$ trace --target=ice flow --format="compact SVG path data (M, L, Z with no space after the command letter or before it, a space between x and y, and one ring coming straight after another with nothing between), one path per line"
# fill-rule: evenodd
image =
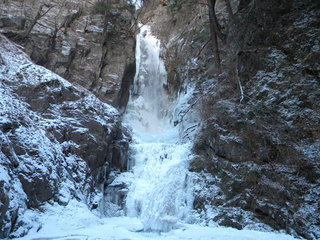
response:
M191 188L192 184L188 172L188 161L190 157L190 143L181 144L177 144L179 137L178 129L173 127L172 121L173 105L169 100L165 90L166 80L166 73L163 61L159 58L160 48L160 42L152 35L149 26L143 26L137 40L137 48L136 52L137 66L137 70L133 88L124 119L124 122L132 127L133 131L133 142L130 147L130 164L133 177L126 200L125 211L127 216L140 218L145 230L167 231L178 226L180 222L188 220L192 207L193 201Z

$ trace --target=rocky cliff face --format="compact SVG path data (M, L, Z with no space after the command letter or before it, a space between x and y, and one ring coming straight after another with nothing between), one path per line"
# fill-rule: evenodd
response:
M47 68L73 83L79 84L94 93L100 100L121 108L125 107L127 101L130 82L132 82L135 72L135 34L136 24L134 14L136 8L121 0L108 1L108 5L98 4L100 1L51 1L43 0L39 1L29 0L22 1L0 1L0 23L1 33L5 34L8 38L19 44L35 63Z
M65 206L72 197L85 202L92 209L97 208L99 201L98 195L104 184L110 167L125 168L125 158L120 157L120 149L125 150L125 145L119 119L119 112L114 108L102 102L86 89L74 86L57 75L40 66L33 64L26 54L13 45L6 37L0 36L0 157L0 239L8 236L17 237L25 234L32 221L23 215L27 208L40 209L44 202L57 202Z
M109 169L126 170L128 142L123 134L118 110L102 102L111 104L121 111L125 108L129 97L129 88L135 74L135 36L136 24L133 6L122 0L114 0L101 5L101 1L41 1L26 0L22 1L0 1L0 32L5 35L0 37L0 76L1 81L0 122L1 137L0 142L0 239L8 236L17 237L25 234L31 226L31 220L24 216L25 209L40 209L44 202L56 202L66 206L71 198L75 198L86 203L90 209L97 209L108 179ZM46 69L50 69L61 76L56 75ZM15 47L7 38L17 44ZM70 83L60 77L67 79Z
M238 228L260 228L281 230L309 239L320 239L319 218L320 187L319 156L320 137L319 126L320 122L319 29L320 16L318 0L271 1L263 0L230 1L233 14L229 14L224 1L216 1L216 15L226 37L225 41L219 41L220 68L210 38L207 0L198 1L148 0L140 13L139 19L152 27L153 32L162 42L162 57L166 64L169 79L164 87L173 100L183 92L191 96L174 118L176 124L180 124L181 136L195 140L194 151L198 156L191 162L190 169L196 173L197 186L194 207L204 224L211 225L215 223ZM96 6L94 1L25 1L1 1L0 31L17 44L18 48L2 36L0 40L1 95L0 108L1 151L0 156L0 237L24 235L31 223L22 215L27 208L41 209L42 202L57 202L64 205L73 197L86 202L91 209L97 208L110 168L126 169L126 153L127 143L119 126L119 112L98 99L123 109L127 103L129 88L135 72L134 47L135 21L132 14L134 9L120 0L109 1L111 5ZM41 67L34 65L21 50L30 56L31 60L52 70L79 86L75 87L58 76Z
M163 58L165 59L168 73L168 90L173 95L183 91L192 91L194 97L190 99L191 107L180 113L180 123L188 121L199 124L195 136L194 150L199 156L191 162L191 169L199 173L197 181L202 184L203 189L196 189L195 207L208 225L213 221L226 226L253 228L265 223L275 229L283 229L289 233L299 235L309 239L316 239L320 237L319 221L320 217L319 206L320 179L319 158L320 135L319 128L320 118L319 91L320 87L319 62L319 29L317 25L320 19L319 5L318 1L284 1L278 2L262 0L240 1L231 1L233 16L229 15L223 0L216 2L216 14L226 38L225 44L219 40L219 50L221 61L221 72L219 71L210 39L208 12L206 1L169 1L148 1L141 13L143 22L152 26L153 33L163 41ZM192 136L189 129L183 129L185 136ZM196 113L200 115L198 119L191 116Z

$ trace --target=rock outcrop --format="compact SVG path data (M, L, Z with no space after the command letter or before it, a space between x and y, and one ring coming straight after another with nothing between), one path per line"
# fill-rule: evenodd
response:
M176 121L188 126L199 123L195 136L194 152L199 155L191 163L191 169L199 173L196 181L203 187L196 190L195 208L206 223L216 222L222 225L240 228L253 228L260 227L262 222L277 230L282 229L293 235L299 235L308 239L318 239L320 235L319 221L320 181L319 151L320 141L319 129L320 117L319 93L320 86L319 77L319 28L320 14L318 1L287 1L275 2L263 0L239 1L230 1L233 13L231 17L223 1L216 1L216 15L226 37L225 43L219 40L220 68L216 65L216 55L211 44L207 1L159 1L147 2L141 12L144 23L151 25L154 33L163 42L163 53L168 73L168 90L173 95L192 90L193 96L189 101L190 107L180 114L181 118ZM191 137L193 128L183 128L183 136ZM195 112L200 117L195 119Z
M98 193L102 191L108 173L112 167L125 169L125 156L126 146L123 136L118 110L102 102L86 89L74 86L62 78L43 67L34 64L25 53L20 50L5 37L0 34L0 178L0 238L23 236L31 225L30 219L23 217L24 211L29 208L40 209L43 203L53 201L63 205L67 204L72 197L87 203L89 208L96 208L99 203Z
M124 108L127 102L129 91L128 83L132 83L135 73L135 34L136 28L135 7L122 0L113 0L106 3L92 0L86 1L65 1L59 0L53 1L43 0L39 1L26 0L22 1L0 1L0 32L24 48L25 52L31 57L32 61L49 69L71 82L81 85L92 92L101 100L116 107Z

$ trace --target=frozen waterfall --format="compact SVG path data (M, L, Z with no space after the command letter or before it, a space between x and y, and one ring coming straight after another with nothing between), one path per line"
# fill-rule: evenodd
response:
M193 184L194 176L187 170L189 160L192 156L190 151L192 143L181 143L188 141L186 136L182 142L179 136L179 126L182 136L188 135L190 127L198 122L196 118L197 114L184 115L186 110L191 113L188 102L193 89L187 94L179 96L174 104L169 101L164 89L166 82L166 74L163 62L159 59L160 43L151 34L147 27L142 27L141 33L138 37L137 55L138 69L132 94L123 122L131 128L133 141L130 145L130 161L128 172L121 173L114 169L106 168L106 188L103 182L101 190L92 201L97 204L97 208L89 210L85 202L72 198L66 207L51 199L42 205L40 209L26 209L17 225L22 224L15 234L28 234L20 240L41 239L50 239L54 240L69 239L85 239L118 240L122 239L157 240L217 239L222 240L267 240L271 239L284 240L294 240L294 237L282 234L253 231L248 229L242 231L230 228L217 228L215 223L211 220L206 227L199 221L201 216L192 213L193 197L193 190L203 186L198 183ZM178 126L174 127L172 122L177 121L179 115L185 116ZM214 209L208 209L209 216L212 220L216 215Z
M159 58L160 48L160 42L152 35L149 27L143 26L137 40L137 71L131 96L124 119L124 123L130 125L133 130L133 141L130 148L130 158L129 169L133 174L131 184L129 187L125 205L125 211L127 216L140 218L145 230L167 231L177 226L182 221L188 221L193 202L191 186L192 186L192 181L188 173L188 163L190 156L190 150L191 146L189 143L179 144L179 130L172 125L173 105L169 100L165 91L166 79L166 73L163 61Z
M137 36L136 59L137 66L135 78L130 100L128 104L124 122L128 123L136 130L150 134L157 134L163 132L171 127L170 120L172 116L172 108L164 89L164 85L166 85L166 72L164 63L160 58L160 42L153 36L151 34L149 27L143 26L141 29L141 33Z

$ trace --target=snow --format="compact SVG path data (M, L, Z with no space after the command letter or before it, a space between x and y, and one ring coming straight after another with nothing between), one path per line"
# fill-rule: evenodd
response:
M24 240L49 239L53 240L64 239L91 240L132 239L130 240L155 239L160 240L191 239L195 240L199 239L240 240L268 240L272 239L283 240L290 240L295 238L284 234L263 232L248 230L238 230L230 228L208 227L192 224L184 224L179 227L168 232L142 232L143 225L139 219L126 217L102 218L97 217L88 209L86 205L75 200L71 200L68 206L61 206L56 203L46 204L38 211L27 210L24 216L33 224L32 228L27 236L18 239Z
M130 153L129 172L123 173L110 173L115 179L109 185L109 189L114 195L118 186L121 191L128 190L124 212L117 211L117 206L112 202L106 207L119 217L99 218L100 214L93 215L82 203L72 200L65 208L54 203L45 205L45 211L37 213L41 228L37 227L32 230L26 239L39 239L43 237L54 239L163 239L218 239L222 240L237 239L243 240L258 239L294 239L284 234L246 230L239 230L228 228L218 228L216 223L212 221L205 227L192 211L194 189L201 188L201 185L193 185L194 177L188 170L188 162L192 156L191 151L192 144L188 141L181 143L179 140L180 126L174 127L168 124L170 115L159 115L159 108L152 108L158 104L152 105L146 100L151 96L146 96L139 88L144 86L139 85L134 93L140 96L131 99L124 120L128 128L132 129L132 135L133 141L130 147ZM180 108L187 107L187 95L181 95L180 103L176 105ZM137 61L140 66L138 70L143 71L144 65L148 59L138 56ZM145 44L149 50L153 49L157 51L159 44L155 39L151 38L151 42L155 47ZM143 82L146 78L137 74L135 78ZM171 115L175 112L175 118L179 119L179 111L172 111ZM160 93L156 100L161 101L160 97L166 97ZM211 218L216 214L213 208ZM137 43L140 48L141 38ZM128 189L120 187L129 185ZM216 193L220 189L216 187Z
M5 167L0 165L0 171L1 181L2 181L6 184L4 184L5 186L9 184L10 178L8 174L6 169L4 168Z
M169 126L171 122L170 113L172 109L167 109L169 113L159 114L152 111L162 109L157 105L149 106L147 99L165 97L164 95L144 96L132 105L140 111L135 122L140 124L138 129L134 129L133 134L134 143L131 148L134 165L129 173L120 174L110 186L116 186L125 183L130 185L125 210L129 217L119 217L101 218L97 211L90 211L84 201L79 203L72 195L79 199L84 197L88 185L85 180L90 181L82 173L87 172L88 168L84 161L71 153L65 158L61 157L64 148L71 147L78 148L77 144L69 142L59 145L56 141L52 142L46 136L45 128L56 126L64 127L65 123L81 126L77 119L69 118L60 114L61 109L57 106L52 110L57 111L57 120L44 119L40 114L31 111L28 106L17 98L5 92L5 88L0 94L1 116L10 113L16 118L20 115L30 126L21 126L16 129L16 134L20 139L20 143L30 149L34 149L41 158L48 160L42 163L26 154L16 170L39 175L36 177L49 176L51 182L59 181L58 203L51 200L37 209L20 208L19 216L24 225L17 229L16 236L29 232L26 236L19 238L23 240L38 239L140 239L218 239L222 240L237 239L241 240L262 239L268 239L289 240L294 238L284 234L246 230L239 230L228 228L218 228L214 222L208 224L215 227L207 227L194 223L197 216L193 214L192 208L193 200L193 176L188 171L188 162L191 157L191 142L178 143L179 137L179 127ZM11 81L37 85L42 82L47 82L56 80L66 87L72 87L71 84L41 67L33 65L22 52L18 52L17 56L13 56L13 50L7 49L7 53L1 54L5 63L5 67L0 69L3 77L7 82ZM107 125L107 115L118 115L117 110L104 104L99 103L95 97L89 95L76 101L63 103L61 107L76 114L79 106L85 106L88 111L106 112L105 117L97 117L97 121L103 126ZM0 175L6 185L13 185L14 191L9 192L10 204L17 206L27 201L20 182L17 178L12 180L10 175L6 174L6 170L1 166ZM155 50L155 56L159 56L159 42L148 35L147 37L155 47L146 44L147 48ZM162 61L157 61L155 68L161 71L158 75L162 86L165 74ZM66 167L60 177L57 173L59 165ZM100 201L103 197L95 194L95 201ZM141 116L146 117L147 122L141 124ZM154 128L147 129L154 120L156 124ZM85 133L85 128L79 127L77 131ZM185 96L181 96L184 102L181 106L187 102ZM14 60L18 64L8 64ZM68 176L69 170L73 177ZM39 129L34 126L40 124ZM5 45L6 49L11 45Z

